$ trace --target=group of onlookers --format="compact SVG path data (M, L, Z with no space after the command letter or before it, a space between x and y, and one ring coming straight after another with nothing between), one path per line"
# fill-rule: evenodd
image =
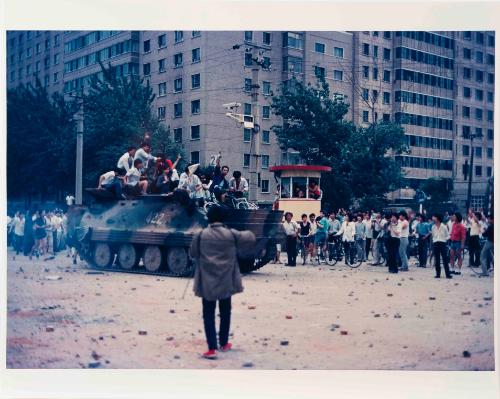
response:
M404 272L409 270L408 264L410 240L417 242L418 267L425 268L433 259L437 278L441 277L441 264L447 278L461 274L464 248L468 246L470 264L475 267L482 266L482 276L488 276L488 271L492 263L493 233L493 214L486 216L481 212L474 212L470 209L465 219L459 212L450 215L434 214L430 216L403 211L383 215L374 211L350 213L342 209L337 212L330 212L328 218L322 210L318 216L302 214L300 221L294 221L292 212L285 213L285 220L283 224L286 236L286 244L288 259L287 266L296 266L297 240L301 240L301 247L307 252L306 256L310 261L318 255L318 250L326 252L329 243L340 240L345 244L356 244L359 259L366 262L372 253L372 265L379 265L383 254L390 273Z

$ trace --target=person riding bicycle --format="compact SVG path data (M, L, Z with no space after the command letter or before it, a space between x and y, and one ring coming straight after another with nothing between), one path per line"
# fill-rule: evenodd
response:
M316 227L317 225L316 233L314 241L314 249L313 256L315 259L317 255L316 251L319 246L321 250L321 255L324 256L326 249L326 241L329 224L328 220L325 216L324 212L320 210L320 215L316 219Z
M330 212L329 218L328 223L329 221L328 232L328 243L332 243L336 240L338 240L338 237L335 237L335 234L339 231L341 227L341 223L340 222L336 217L336 216L335 212Z
M310 242L311 224L309 220L307 214L302 214L301 217L301 221L299 222L299 226L300 230L299 235L301 242L301 251L305 252L302 254L304 262L305 263Z

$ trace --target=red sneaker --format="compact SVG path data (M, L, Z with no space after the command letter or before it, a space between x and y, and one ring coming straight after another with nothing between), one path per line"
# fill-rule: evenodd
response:
M226 352L230 350L231 350L232 346L232 344L230 343L225 344L227 345L222 346L219 350L222 352Z
M216 359L217 357L216 351L214 350L209 350L201 355L203 356L201 357L208 359Z

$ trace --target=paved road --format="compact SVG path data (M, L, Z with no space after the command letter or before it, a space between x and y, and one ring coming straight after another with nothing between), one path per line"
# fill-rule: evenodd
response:
M142 368L291 369L391 369L414 370L494 370L493 323L493 278L477 278L469 271L451 280L433 278L434 270L411 267L409 272L391 276L382 268L364 265L355 270L340 266L302 266L290 268L279 265L267 265L258 272L244 277L245 292L233 297L232 352L221 354L217 361L202 360L199 355L205 348L200 299L193 296L190 284L185 298L181 299L188 279L116 273L93 274L82 261L75 266L62 254L51 260L30 260L20 255L13 261L13 252L8 252L8 331L7 364L8 368Z

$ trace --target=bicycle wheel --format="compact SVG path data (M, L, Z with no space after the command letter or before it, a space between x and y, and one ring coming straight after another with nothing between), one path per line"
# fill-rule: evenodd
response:
M362 260L359 256L359 247L355 244L350 245L350 246L348 251L350 256L346 255L346 262L350 268L357 268L361 265L362 261Z
M325 254L326 262L328 265L332 266L336 264L338 260L338 257L335 244L331 243L328 243L327 248L327 253Z

